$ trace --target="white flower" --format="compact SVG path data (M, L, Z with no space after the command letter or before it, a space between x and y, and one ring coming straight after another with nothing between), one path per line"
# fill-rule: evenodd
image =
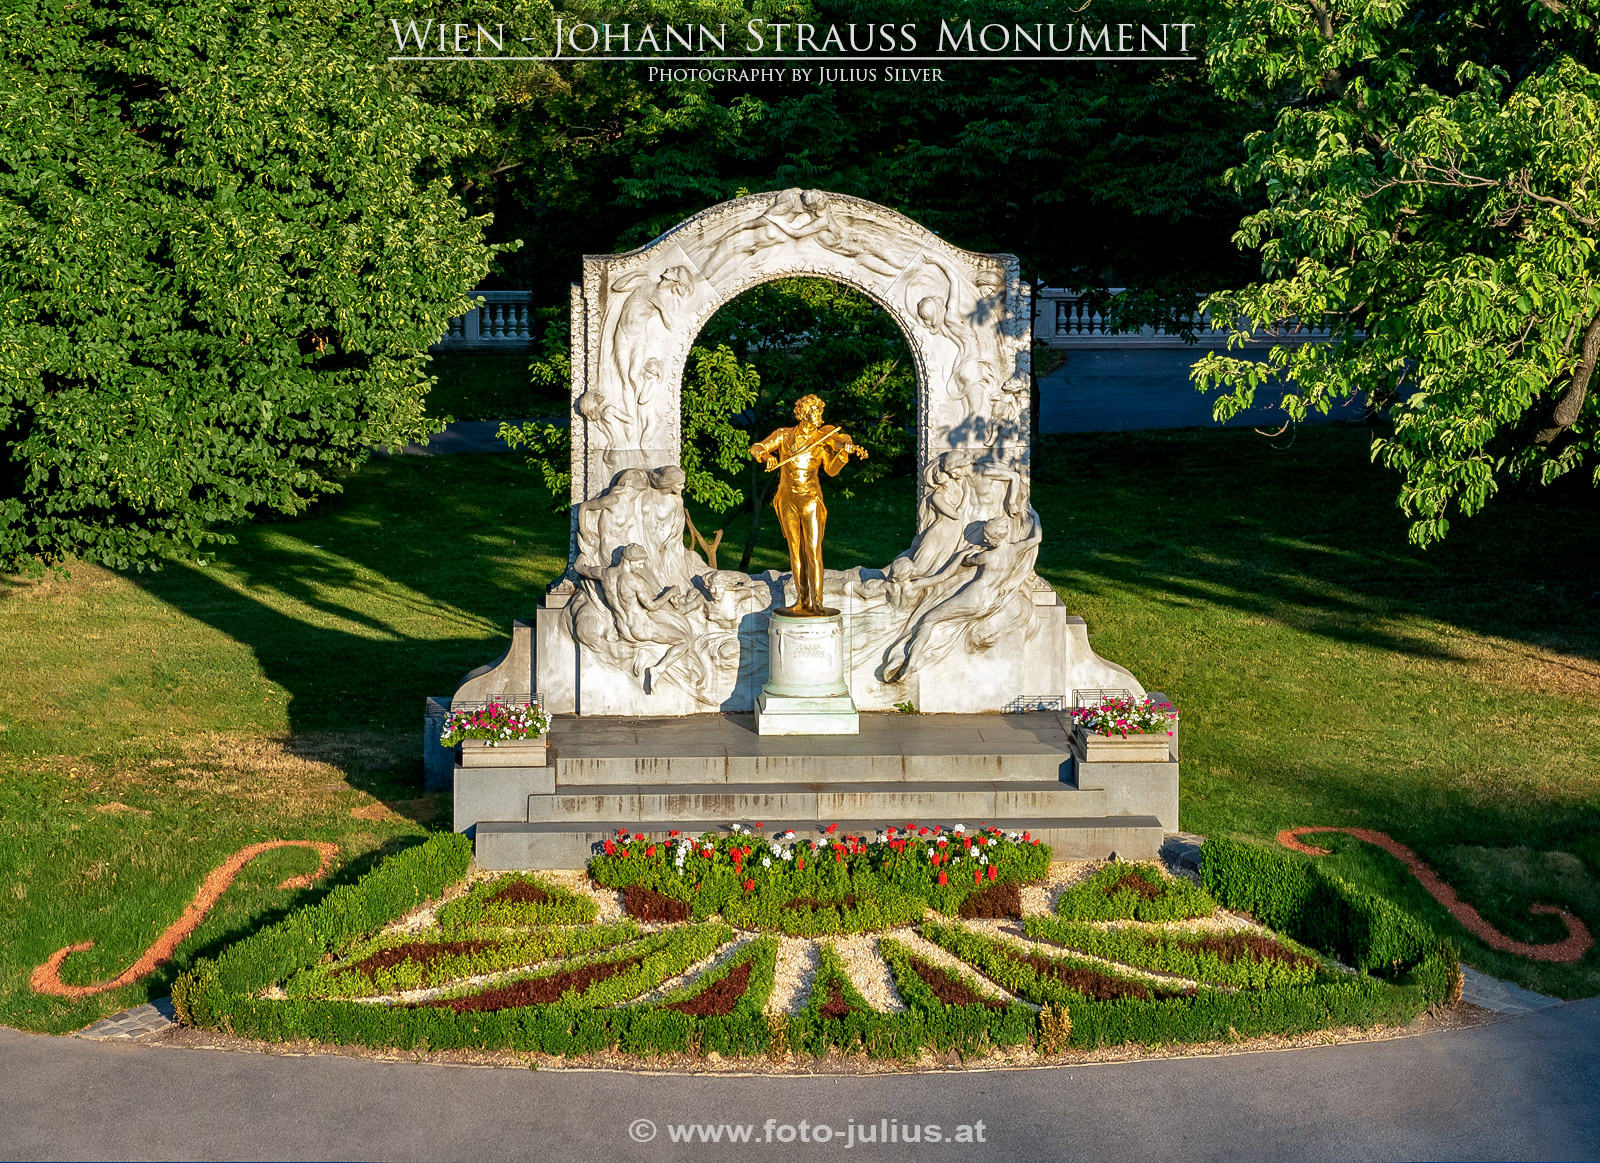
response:
M771 862L770 858L763 857L762 862L763 867L771 867Z
M783 859L788 860L793 860L793 849L785 849L782 854Z
M989 863L989 861L986 855L980 855L978 859L980 863L985 865Z
M964 832L966 829L964 824L957 823L959 824L954 825L952 831L959 833Z
M930 859L934 854L934 849L930 846L927 850L927 855Z

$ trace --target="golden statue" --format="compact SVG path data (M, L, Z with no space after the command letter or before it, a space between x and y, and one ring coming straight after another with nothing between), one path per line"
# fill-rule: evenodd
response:
M852 454L864 459L868 454L836 426L822 426L823 400L810 393L797 401L793 413L799 422L795 427L779 429L749 449L752 457L764 461L767 472L782 468L782 476L772 503L788 545L797 594L794 606L774 611L782 615L808 617L837 615L838 611L823 606L824 575L821 549L827 514L822 495L819 469L836 476Z

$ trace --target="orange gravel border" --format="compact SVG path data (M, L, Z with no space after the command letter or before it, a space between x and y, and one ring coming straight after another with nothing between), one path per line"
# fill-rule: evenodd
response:
M74 953L92 948L94 941L78 943L58 950L31 972L30 985L36 993L79 999L88 997L132 983L168 960L182 942L200 923L248 862L265 852L286 847L304 847L320 853L320 863L314 872L286 879L278 888L305 888L327 873L338 853L338 846L329 842L298 840L277 840L250 845L236 852L207 876L180 918L165 931L131 967L113 979L85 986L69 985L60 980L60 969L66 958Z
M1330 850L1302 843L1298 836L1315 833L1343 833L1379 847L1403 862L1427 891L1467 929L1491 948L1541 961L1565 963L1579 960L1595 942L1583 921L1565 909L1542 903L1530 904L1530 912L1560 916L1566 925L1568 935L1564 941L1538 945L1521 942L1505 936L1486 921L1473 906L1461 900L1455 891L1410 849L1383 833L1371 829L1338 827L1300 827L1281 831L1276 837L1280 844L1295 851L1312 855L1327 855Z

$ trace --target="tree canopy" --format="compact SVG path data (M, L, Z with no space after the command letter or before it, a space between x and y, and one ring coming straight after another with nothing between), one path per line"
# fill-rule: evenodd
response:
M1208 0L1209 68L1222 95L1280 106L1275 126L1250 138L1248 160L1231 173L1239 189L1264 191L1268 205L1244 219L1236 239L1262 256L1264 280L1209 300L1214 316L1262 328L1290 319L1332 326L1332 343L1276 347L1266 363L1213 354L1195 366L1198 385L1230 389L1217 408L1224 417L1249 406L1258 390L1272 390L1295 420L1358 392L1389 415L1391 426L1374 440L1374 457L1402 473L1400 505L1412 517L1411 540L1424 545L1446 535L1450 514L1479 511L1507 478L1545 482L1596 463L1597 402L1592 379L1600 349L1600 56L1596 0L1322 0L1292 6L1273 0Z
M474 145L473 100L434 101L403 73L375 61L370 35L378 10L345 4L346 23L307 0L39 0L7 6L0 28L0 568L28 568L78 555L114 566L141 565L215 541L217 524L261 512L295 513L331 490L373 445L393 445L425 435L426 351L489 268L481 221L464 210L444 166Z

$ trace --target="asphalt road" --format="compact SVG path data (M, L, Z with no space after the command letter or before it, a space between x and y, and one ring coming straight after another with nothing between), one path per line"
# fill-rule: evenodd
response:
M1388 1041L1275 1052L1039 1070L903 1075L756 1078L468 1068L92 1042L0 1031L0 1158L134 1158L580 1160L851 1159L1097 1160L1492 1159L1596 1159L1600 1147L1600 998L1470 1028ZM851 1124L887 1128L889 1122L936 1126L950 1139L965 1125L971 1142L850 1144ZM672 1142L674 1124L750 1125L750 1143ZM816 1143L818 1123L837 1131L830 1143Z

